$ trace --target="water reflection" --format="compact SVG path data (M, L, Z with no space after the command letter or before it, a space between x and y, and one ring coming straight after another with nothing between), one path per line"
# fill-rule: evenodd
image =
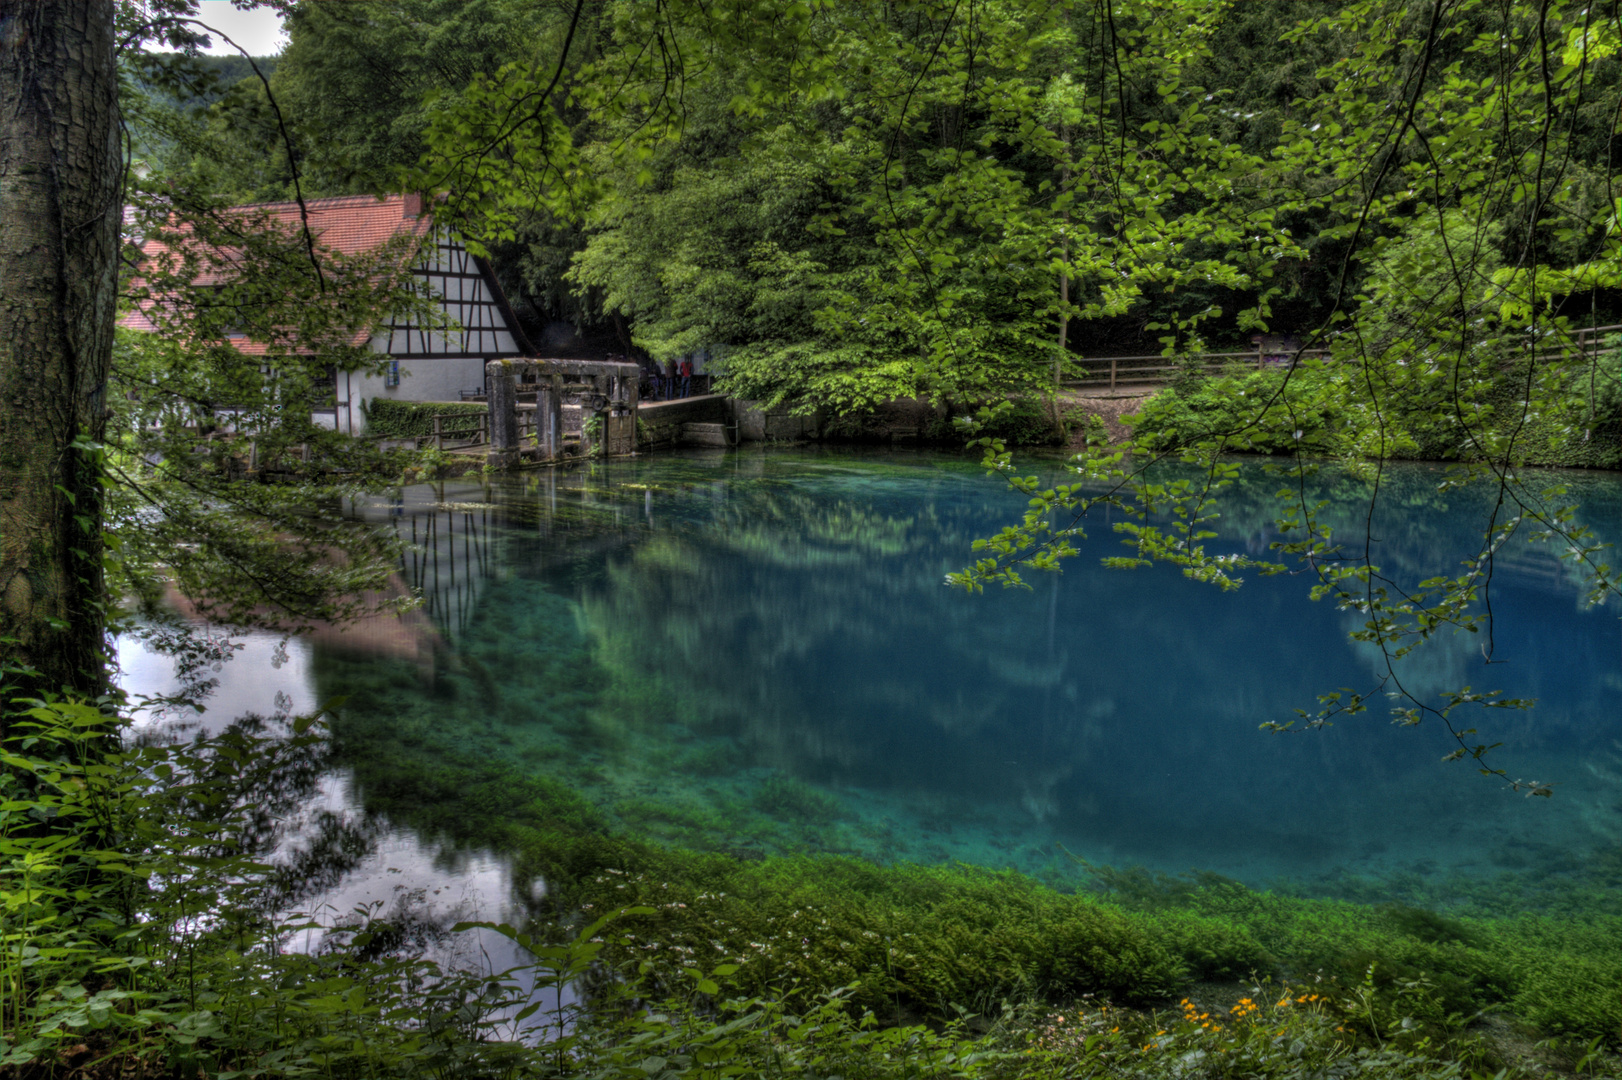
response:
M426 842L412 830L367 811L348 771L333 761L330 743L318 741L301 751L278 750L275 768L251 771L248 785L235 794L247 817L241 839L272 868L260 901L285 920L300 912L329 928L355 924L357 919L377 917L413 931L401 944L420 948L430 959L474 969L504 970L521 962L519 952L508 938L481 931L453 938L444 929L459 920L522 921L525 906L543 887L536 881L515 888L508 858L491 852L446 847ZM409 616L394 627L379 618L357 626L355 639L339 645L332 630L292 638L273 633L202 626L146 626L122 637L116 646L121 684L136 706L130 737L143 744L167 744L234 732L286 745L293 717L318 711L325 702L317 693L312 660L318 650L352 646L362 654L416 661L416 651L391 647L420 637ZM327 930L305 929L285 942L286 947L312 950L329 947Z
M355 904L470 881L486 910L522 903L527 891L475 838L502 836L557 807L518 780L566 785L596 808L610 829L745 855L830 850L882 861L956 859L1041 873L1073 872L1072 858L1177 871L1200 866L1254 882L1455 873L1480 876L1622 841L1621 635L1615 610L1584 609L1572 570L1541 547L1511 545L1494 573L1495 649L1488 665L1478 635L1443 633L1402 664L1402 678L1422 695L1465 684L1540 699L1536 711L1472 717L1512 775L1558 783L1554 800L1527 800L1441 757L1453 747L1433 725L1397 730L1379 707L1318 732L1269 736L1257 724L1289 719L1327 689L1374 687L1386 659L1346 638L1353 619L1308 599L1301 578L1257 578L1229 595L1193 585L1172 570L1102 571L1096 557L1116 550L1109 519L1090 523L1089 549L1060 576L1036 578L1032 591L970 597L943 588L943 575L965 562L970 543L1020 510L997 481L950 455L714 451L546 471L510 481L425 485L350 508L411 542L397 587L422 591L422 611L289 645L288 662L302 680L295 707L341 693L350 701L334 723L330 769L311 805L387 822L364 856L322 888ZM1384 571L1407 582L1455 565L1478 546L1484 492L1437 493L1438 471L1417 465L1388 472L1373 545ZM1274 477L1254 475L1224 499L1217 550L1258 553L1275 539ZM1329 473L1311 482L1327 522L1353 535L1362 522L1364 482ZM1608 539L1622 532L1622 484L1613 477L1580 476L1584 516ZM226 669L261 668L265 646L250 644Z

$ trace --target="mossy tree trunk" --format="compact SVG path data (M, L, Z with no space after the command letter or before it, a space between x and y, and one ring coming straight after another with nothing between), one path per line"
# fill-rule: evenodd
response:
M121 187L113 2L103 0L0 0L0 643L0 656L34 670L24 689L96 692L105 683L100 474L98 458L84 441L99 442L106 424L106 389L115 318Z

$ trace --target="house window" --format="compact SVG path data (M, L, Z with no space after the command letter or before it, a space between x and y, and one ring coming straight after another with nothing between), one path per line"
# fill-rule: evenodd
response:
M398 360L392 360L388 362L385 372L385 388L397 388L400 384L400 365Z
M312 396L311 409L318 411L330 411L336 409L336 366L328 365L320 377L312 380L311 389Z

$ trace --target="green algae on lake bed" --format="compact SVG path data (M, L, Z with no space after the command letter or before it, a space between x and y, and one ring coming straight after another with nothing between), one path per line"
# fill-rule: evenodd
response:
M548 902L533 912L567 917L639 900L657 908L636 933L638 955L662 964L741 959L748 985L861 979L866 1003L937 1011L1027 993L1153 1000L1192 979L1306 972L1351 987L1375 964L1382 980L1425 976L1450 1008L1505 1002L1550 1030L1597 1031L1621 1018L1616 889L1622 885L1615 610L1583 611L1559 563L1532 549L1505 552L1499 592L1503 689L1541 702L1490 731L1507 763L1559 783L1555 799L1529 801L1440 758L1447 747L1431 733L1352 719L1329 730L1279 737L1256 731L1326 689L1368 679L1373 658L1346 640L1347 616L1301 597L1297 582L1269 578L1221 595L1162 571L1104 572L1095 563L1117 540L1101 521L1084 556L1030 592L972 598L943 588L942 577L1019 507L973 463L941 454L702 453L605 464L496 483L413 489L363 512L418 540L401 573L427 596L432 623L408 649L375 626L313 650L317 696L349 699L331 723L334 757L357 805L444 846L502 853L515 883L542 882ZM1439 507L1434 474L1417 467L1386 478L1394 512L1379 524L1387 565L1400 574L1433 567L1469 541L1468 492ZM1266 550L1270 479L1242 483L1225 502L1219 549ZM1407 669L1426 693L1471 681L1480 656L1464 636L1436 642ZM1617 534L1618 485L1599 480L1584 502L1601 534ZM1350 505L1358 483L1331 475L1323 496ZM1464 933L1438 933L1416 910L1446 911Z
M1294 578L1253 580L1233 595L1202 588L1162 570L1118 573L1095 563L1117 545L1108 520L1091 525L1087 552L1028 593L967 597L940 584L1012 510L1009 494L974 463L947 455L804 452L694 454L592 465L433 500L494 505L458 586L473 593L426 675L360 656L321 658L322 689L350 696L345 726L370 719L571 786L619 830L681 847L758 855L829 851L882 863L959 861L1068 881L1076 856L1101 865L1213 870L1250 883L1341 893L1383 881L1387 897L1446 904L1450 879L1485 881L1512 869L1545 876L1621 840L1622 721L1615 714L1620 635L1613 610L1582 611L1559 563L1529 545L1506 551L1496 580L1498 665L1485 669L1473 636L1440 637L1404 663L1404 679L1426 694L1490 678L1509 695L1540 698L1533 712L1482 718L1482 733L1516 774L1555 780L1559 797L1530 804L1468 770L1437 761L1451 746L1430 730L1395 730L1371 713L1327 730L1279 737L1257 732L1260 721L1288 719L1326 689L1372 683L1379 657L1348 640L1349 615L1308 601ZM1389 509L1377 524L1386 565L1396 574L1427 572L1473 542L1469 491L1436 496L1434 471L1412 466L1385 478ZM1217 548L1266 550L1273 480L1257 474L1225 494ZM1584 492L1597 528L1617 532L1621 484ZM1362 482L1331 474L1319 480L1325 497L1355 511ZM435 580L457 573L453 540ZM420 567L410 584L437 589Z

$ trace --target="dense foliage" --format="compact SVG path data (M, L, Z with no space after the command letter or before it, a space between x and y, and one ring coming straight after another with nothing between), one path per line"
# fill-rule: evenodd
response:
M1594 256L1602 240L1609 130L1619 67L1603 15L1587 9L1495 10L1475 4L1428 11L1384 4L804 5L771 14L740 1L720 8L395 0L366 6L296 5L273 86L301 143L310 191L386 190L408 182L458 191L455 213L489 243L537 316L612 323L658 359L709 349L741 393L844 411L919 392L954 401L1014 387L1052 387L1061 330L1067 353L1245 345L1256 328L1307 333L1367 307L1374 323L1444 311L1441 289L1457 269L1483 288L1455 302L1498 319L1527 301L1604 323L1615 306ZM1534 117L1545 72L1555 90L1544 127L1511 119L1521 101ZM241 195L283 195L288 186L243 173ZM214 107L224 123L252 124L252 110ZM1458 162L1458 176L1423 176L1431 160ZM1492 55L1499 20L1515 52ZM1510 192L1520 176L1539 186L1526 197ZM1391 101L1412 102L1383 126ZM1380 351L1372 323L1361 347Z

